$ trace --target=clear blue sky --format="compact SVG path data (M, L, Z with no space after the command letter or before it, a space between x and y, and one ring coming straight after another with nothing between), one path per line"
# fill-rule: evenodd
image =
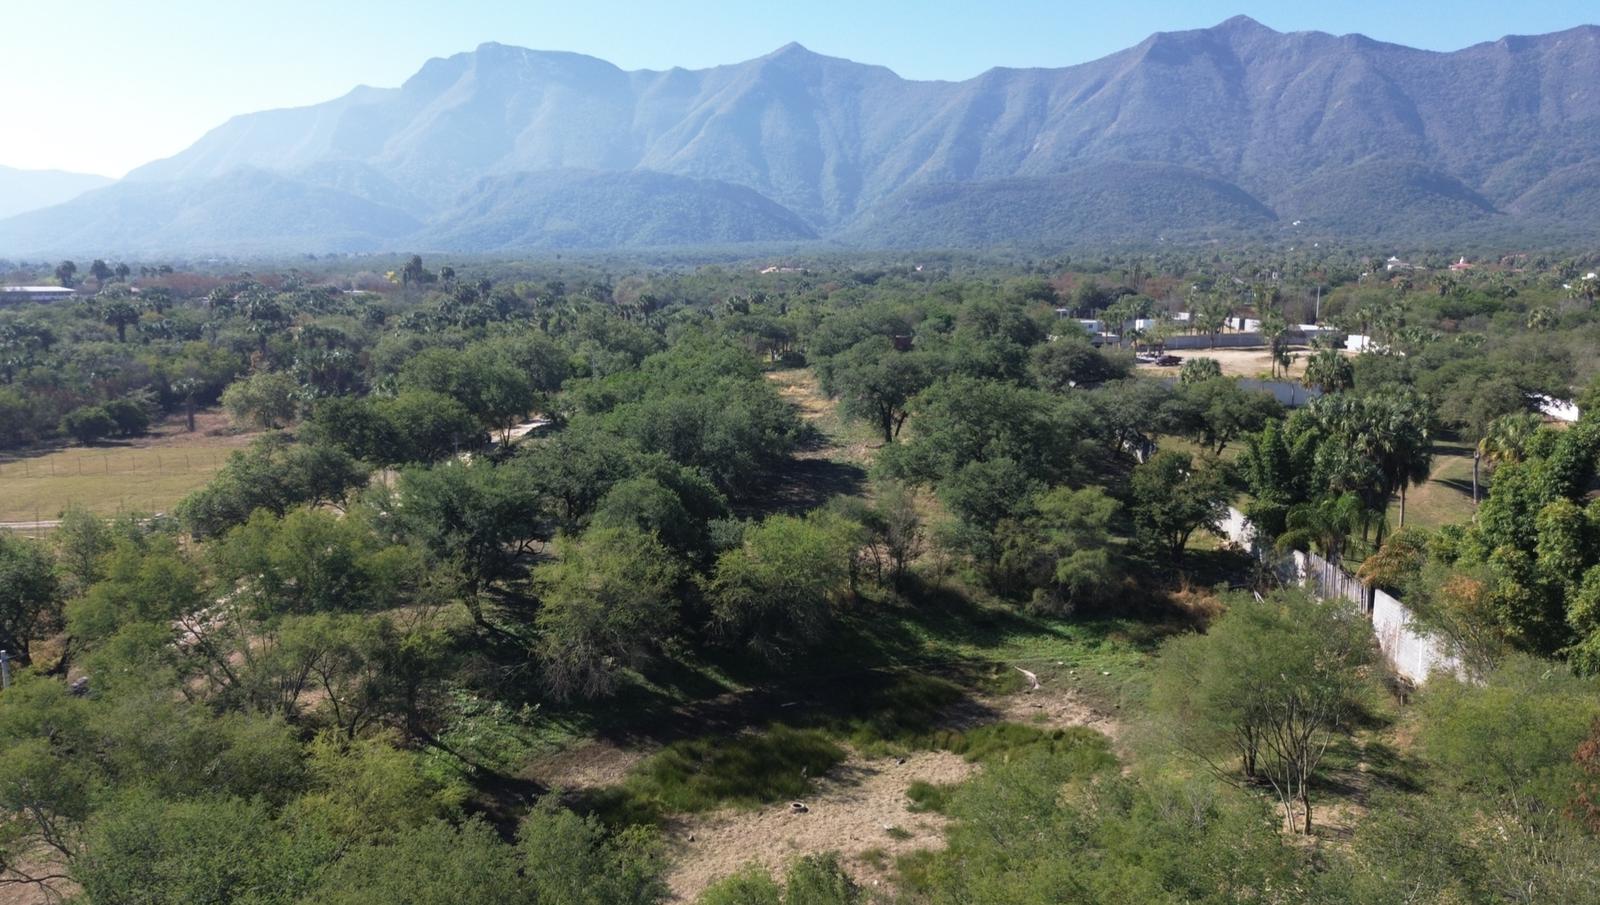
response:
M886 65L908 78L964 79L993 66L1061 66L1089 60L1136 43L1153 31L1206 27L1241 12L1281 31L1360 32L1379 39L1437 50L1451 50L1510 34L1544 33L1600 20L1596 0L1457 0L1448 4L1399 0L1332 0L1266 3L1243 0L850 0L619 2L611 0L183 0L3 0L0 4L0 164L97 172L115 177L143 162L174 153L232 115L267 108L313 103L340 95L356 84L397 85L429 58L466 50L486 41L589 53L628 68L696 67L745 60L795 40L819 52Z

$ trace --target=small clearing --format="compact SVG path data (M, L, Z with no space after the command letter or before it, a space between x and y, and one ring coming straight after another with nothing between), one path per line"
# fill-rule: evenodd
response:
M936 813L912 813L905 791L916 781L950 785L966 779L978 768L958 755L942 751L924 751L901 757L866 759L854 754L818 781L813 792L803 802L808 810L797 814L786 801L754 811L727 809L675 819L667 827L674 858L668 881L677 900L690 902L708 885L755 861L778 874L792 858L830 851L839 852L847 869L868 888L888 883L888 875L861 855L877 849L891 858L915 850L942 847L948 819Z

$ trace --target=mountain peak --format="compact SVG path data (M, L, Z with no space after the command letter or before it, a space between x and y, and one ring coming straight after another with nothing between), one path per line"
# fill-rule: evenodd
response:
M1227 19L1210 29L1214 31L1247 34L1279 34L1275 30L1246 15L1240 14Z

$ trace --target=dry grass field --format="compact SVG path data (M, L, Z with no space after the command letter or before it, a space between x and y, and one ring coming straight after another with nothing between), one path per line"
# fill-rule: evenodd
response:
M207 482L225 463L230 453L249 444L254 435L230 433L225 415L208 412L197 415L197 430L189 434L181 417L168 420L156 426L149 435L122 442L44 449L22 454L0 456L0 523L50 523L74 503L106 516L126 511L166 512L191 491Z

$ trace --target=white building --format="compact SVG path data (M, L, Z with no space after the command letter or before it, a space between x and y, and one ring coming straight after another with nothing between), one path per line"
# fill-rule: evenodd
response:
M0 290L0 304L16 304L30 302L48 302L69 299L76 295L75 290L66 287L54 286L2 286Z

